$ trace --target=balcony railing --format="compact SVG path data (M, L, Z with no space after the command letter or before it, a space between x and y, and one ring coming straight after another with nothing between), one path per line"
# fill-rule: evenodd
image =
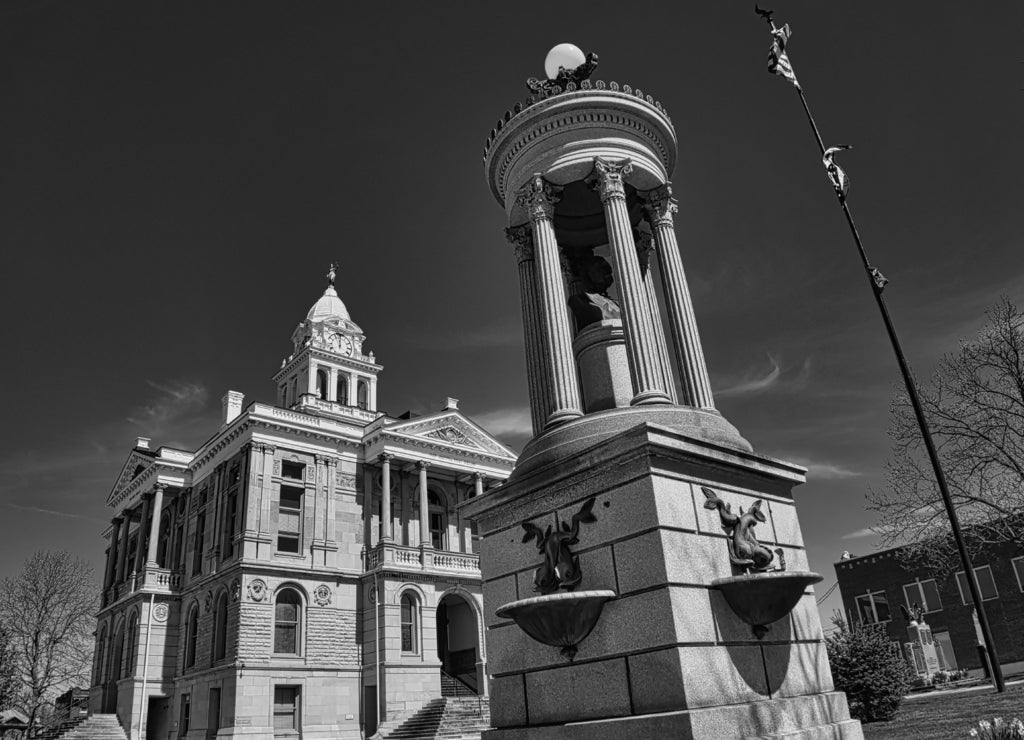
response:
M475 554L454 552L427 548L405 546L392 543L381 543L364 553L365 569L369 571L385 567L404 569L426 570L480 575L479 556Z
M113 584L104 594L104 606L108 606L123 598L135 592L175 594L180 590L182 577L181 573L170 569L146 567L139 573L131 572L123 582Z

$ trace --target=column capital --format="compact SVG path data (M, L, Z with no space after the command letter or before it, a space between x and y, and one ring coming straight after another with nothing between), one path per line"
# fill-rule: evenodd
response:
M395 455L391 453L381 453L378 457L378 461L382 463L390 463L395 457Z
M474 480L478 480L483 481L486 477L484 473L478 471L474 471L472 474Z
M673 214L678 213L678 201L674 198L671 183L667 183L649 192L645 206L649 221L654 226L673 226Z
M529 224L523 224L518 226L506 228L505 232L507 240L513 245L518 263L526 261L533 260L534 256L533 238L532 229Z
M555 186L545 180L542 174L538 172L533 174L527 184L518 190L516 196L516 202L528 211L531 222L543 221L552 219L555 205L560 199L561 187Z
M158 482L153 485L151 492L151 494L156 494L158 491L162 493L168 488L167 484Z
M594 173L591 180L591 187L597 191L602 202L606 202L611 199L618 198L625 199L625 177L631 173L633 168L630 159L616 161L606 160L597 156L594 161Z
M430 467L431 463L423 460L420 460L415 462L417 469L421 470L425 470Z
M320 465L327 465L332 458L328 457L327 455L321 454L315 454L314 457L316 463Z

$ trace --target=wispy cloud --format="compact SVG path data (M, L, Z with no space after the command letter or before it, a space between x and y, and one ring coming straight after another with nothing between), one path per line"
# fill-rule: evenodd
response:
M204 408L208 399L208 391L202 384L184 381L167 381L160 383L148 380L147 385L156 390L158 394L146 404L136 407L127 419L129 423L143 427L152 432L163 429L169 423L184 416L194 413Z
M532 423L529 407L510 407L474 415L474 420L485 429L496 436L520 437L532 435Z
M841 536L841 540L849 540L865 538L879 535L872 527L866 527L848 533Z
M834 462L798 456L782 455L783 458L808 468L808 479L831 480L845 479L864 476L862 472Z
M30 506L23 505L7 502L0 502L0 506L18 510L72 519L89 521L101 523L106 523L105 520L71 512L55 510L42 507Z
M420 349L439 350L470 350L518 347L522 345L522 327L514 324L497 324L458 331L451 331L440 333L418 333L406 339L406 344Z
M749 369L743 376L730 380L724 388L715 391L715 397L723 398L759 394L770 390L791 392L805 388L810 377L811 371L811 363L810 358L806 359L795 372L784 370L780 362L773 356L767 355L769 367L766 372L763 366Z

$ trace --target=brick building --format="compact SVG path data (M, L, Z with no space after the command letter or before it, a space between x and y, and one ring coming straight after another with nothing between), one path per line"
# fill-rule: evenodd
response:
M913 569L905 567L898 558L899 547L861 556L845 557L834 564L847 620L849 624L882 624L893 641L902 644L908 641L908 622L899 607L919 603L925 610L924 620L930 626L939 650L941 668L982 671L984 656L979 648L980 638L969 591L962 571L948 577L936 579L923 568ZM986 556L974 557L974 566L1004 673L1008 674L1024 672L1024 555L1024 548L1012 544L987 549Z
M475 529L457 510L460 503L509 476L516 455L459 412L454 398L435 414L392 417L377 408L377 377L382 368L363 346L364 336L337 295L332 267L327 288L292 335L293 350L274 377L278 404L245 403L241 393L230 391L224 396L222 422L198 450L153 447L148 439L138 439L107 499L112 512L89 704L92 713L115 713L132 738L292 737L357 738L441 695L441 680L486 695L486 662Z

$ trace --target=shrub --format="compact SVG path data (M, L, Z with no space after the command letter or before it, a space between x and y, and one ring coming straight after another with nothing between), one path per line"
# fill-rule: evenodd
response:
M852 717L866 722L892 719L909 689L914 676L899 651L892 643L883 628L873 626L849 627L838 614L833 620L838 630L826 638L826 646L836 688L846 693Z
M969 733L969 737L981 740L1024 740L1024 723L1019 719L1014 719L1006 724L1001 717L996 717L991 723L986 720L981 720L977 728L972 728Z

